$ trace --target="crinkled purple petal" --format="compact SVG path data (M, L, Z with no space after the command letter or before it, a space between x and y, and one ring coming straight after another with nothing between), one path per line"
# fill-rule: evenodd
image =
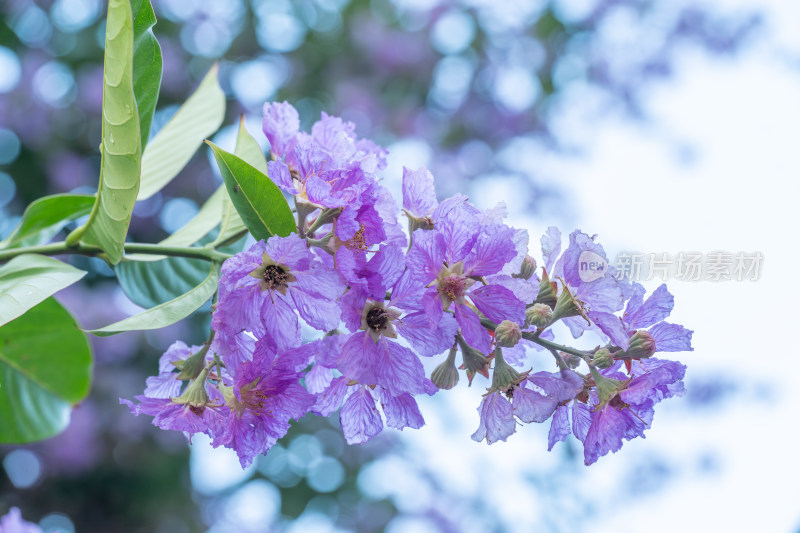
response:
M417 312L406 316L396 323L396 328L399 334L408 341L411 345L421 356L428 357L442 353L453 345L455 336L458 329L458 325L453 316L448 313L443 313L437 326L431 328L428 316L422 312Z
M329 387L318 396L315 404L311 409L312 412L321 416L328 416L341 407L348 390L348 377L341 376L333 379Z
M266 136L270 143L270 150L277 157L283 157L293 148L299 128L299 116L295 108L285 101L280 103L266 103L263 108L263 115L262 128Z
M403 189L403 208L407 210L412 215L419 218L431 215L438 205L434 185L434 180L433 176L427 168L421 167L415 171L403 167L402 187Z
M383 424L374 399L367 387L361 386L345 402L340 412L340 422L342 430L348 444L360 444L368 441L382 430Z
M300 327L298 318L292 307L281 294L271 293L269 297L264 298L261 307L261 320L266 330L266 334L272 339L279 350L283 350L289 347L298 345L300 341Z
M591 425L591 415L590 408L584 403L574 400L572 408L572 431L576 438L582 442L584 441Z
M445 257L446 244L442 235L436 231L429 231L418 229L413 234L413 243L406 256L406 265L411 272L418 278L422 280L426 283L434 280L442 268Z
M674 297L667 289L666 284L661 284L633 314L625 316L626 321L629 325L630 329L639 329L648 327L665 319L672 311L674 304Z
M548 451L551 451L554 446L557 442L565 441L569 435L571 431L568 413L570 409L565 405L559 405L556 409L553 415L548 437Z
M553 268L561 250L561 233L557 227L550 226L540 240L544 264L543 266L548 273L553 274Z
M491 350L491 337L484 327L480 324L480 319L474 311L465 305L456 303L455 306L455 317L461 329L462 334L469 345L487 355Z
M358 331L352 335L342 347L341 353L337 362L337 368L345 376L362 384L371 385L378 383L377 372L378 361L380 357L377 346L370 336L364 331Z
M516 424L511 403L500 392L493 392L484 397L478 409L480 416L480 422L478 430L470 436L476 443L486 439L488 445L498 441L505 441L516 429Z
M299 192L296 188L289 169L285 163L281 160L271 161L267 164L268 176L279 188L295 196Z
M616 315L609 313L589 311L588 316L597 327L617 346L624 350L628 348L630 336L621 319Z
M486 285L477 289L471 290L468 294L477 309L492 321L499 323L505 320L510 320L519 324L523 323L525 319L525 303L517 299L514 293L505 287L498 285Z
M308 270L311 266L313 256L309 250L305 240L301 239L295 232L286 237L273 236L266 242L265 251L273 261L286 265L292 270L297 270L301 271ZM259 267L261 262L259 257Z
M414 429L420 429L425 423L416 401L413 396L407 393L397 396L393 396L384 389L380 390L380 399L384 414L386 418L386 426L401 430L407 427Z
M407 392L416 394L425 392L425 372L422 363L414 352L394 341L381 336L378 346L379 357L376 371L377 382L391 394L397 396Z
M316 329L323 331L330 331L336 328L340 322L340 315L341 311L337 302L324 298L318 298L303 291L290 287L289 292L300 316L311 326Z
M330 385L333 379L333 373L331 369L325 367L320 364L315 364L305 376L305 383L309 392L313 394L319 394L325 391Z
M464 268L466 275L481 276L487 276L499 273L507 263L515 258L517 254L514 243L515 230L505 225L499 224L483 228L471 249L464 259Z
M656 351L663 352L694 351L691 345L691 341L694 332L680 325L662 322L652 327L649 331L656 342Z

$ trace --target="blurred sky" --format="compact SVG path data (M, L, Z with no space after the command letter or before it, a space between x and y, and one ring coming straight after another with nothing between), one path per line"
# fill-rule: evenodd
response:
M751 531L797 532L800 527L800 492L796 484L799 467L795 369L789 366L798 359L790 328L797 295L794 270L800 263L800 252L791 235L797 226L797 195L800 191L800 77L797 66L800 49L800 3L775 0L758 4L766 13L766 28L756 46L727 61L686 51L674 77L644 97L650 118L645 125L611 119L591 127L578 112L564 119L562 132L575 132L589 149L584 159L542 152L528 154L529 162L568 187L567 197L576 207L576 226L591 234L596 233L611 258L621 251L660 252L700 251L761 252L765 257L759 281L695 282L670 281L676 304L670 320L694 329L694 352L675 354L687 367L687 398L667 400L660 405L646 440L627 441L620 453L602 458L590 468L583 468L580 457L573 458L577 471L568 497L592 503L596 514L583 525L593 532ZM448 409L438 409L438 420L427 413L428 426L406 437L421 457L459 474L450 485L453 489L482 486L488 500L506 508L510 531L550 530L532 487L518 486L519 471L548 471L555 463L546 451L546 428L523 427L506 442L486 447L465 440L478 423L477 412L465 417L454 405L471 401L460 388ZM514 184L479 186L472 199L481 207L489 207L499 199L514 199ZM736 391L718 401L705 402L691 390L708 386ZM534 240L545 230L540 221L526 220L511 208L511 219L530 229ZM724 9L740 8L748 2L732 0L715 2ZM451 448L468 453L470 458L448 456ZM463 424L448 425L443 419L457 415ZM660 283L645 282L650 291ZM472 390L473 403L479 390Z

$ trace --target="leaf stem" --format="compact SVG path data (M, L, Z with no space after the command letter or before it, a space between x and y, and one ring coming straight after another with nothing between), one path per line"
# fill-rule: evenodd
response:
M201 259L209 261L223 261L231 256L213 249L201 247L187 247L167 246L145 243L124 243L124 253L135 253L153 255L160 255ZM30 253L44 255L76 254L90 256L98 256L104 254L104 250L97 246L79 243L70 247L65 241L61 241L43 245L23 247L6 250L0 250L0 262L5 262L19 255Z

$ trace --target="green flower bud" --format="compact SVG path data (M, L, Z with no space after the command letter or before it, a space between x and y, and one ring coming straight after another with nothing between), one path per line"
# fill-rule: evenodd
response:
M519 278L529 280L535 273L536 267L537 267L535 259L529 255L527 255L523 260L520 270L519 274L513 274L513 278Z
M527 372L521 374L505 361L500 347L496 347L495 351L494 366L492 378L492 385L491 390L495 390L507 392L520 382L527 376Z
M176 398L171 398L173 403L182 404L187 404L193 407L203 407L209 404L210 402L205 385L210 369L208 366L202 370L195 380L188 385L182 395Z
M512 347L516 345L522 337L522 333L518 324L508 320L504 320L495 328L495 338L497 346L506 347Z
M450 351L446 360L435 368L431 375L431 381L440 389L448 390L453 388L459 381L459 372L455 365L456 346L454 346Z
M614 362L614 358L610 351L606 348L601 348L595 352L593 356L593 360L594 366L601 369L605 369L610 367Z
M458 344L461 349L463 363L460 368L465 369L468 379L469 385L471 385L473 378L477 372L488 378L490 365L489 359L480 352L470 346L464 341L463 337L459 334L457 337Z
M552 308L556 304L557 298L557 285L555 281L550 281L546 270L543 270L543 274L539 286L539 290L536 301L534 302L546 304Z
M555 321L564 318L575 316L582 316L589 322L582 302L574 297L569 289L565 285L558 297L558 299L553 311L553 316L552 320Z
M542 303L537 303L526 310L526 320L527 324L532 325L538 328L545 328L551 324L553 316L553 312L550 306Z
M655 340L647 330L638 330L631 336L628 349L624 351L624 355L631 358L650 358L656 351L656 344Z

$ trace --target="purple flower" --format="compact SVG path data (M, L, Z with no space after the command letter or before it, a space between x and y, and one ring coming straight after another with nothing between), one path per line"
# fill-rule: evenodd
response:
M7 514L0 518L0 532L5 533L42 533L42 530L35 524L22 519L20 508L12 507Z
M223 389L226 406L213 429L212 445L229 447L237 453L243 468L247 467L257 455L267 452L288 431L290 419L298 419L304 417L317 399L298 383L303 373L297 370L298 364L304 357L295 351L275 355L267 343L259 341L252 359L241 364L233 378L232 387Z
M573 399L584 388L584 380L575 372L568 370L564 370L558 373L540 372L530 375L513 389L512 402L515 417L526 423L542 423L551 417L558 406Z
M270 149L274 157L281 158L291 151L297 141L297 134L299 130L299 116L295 108L287 102L280 103L265 103L263 110L263 115L262 128L266 136L270 143Z
M453 304L455 317L467 342L472 346L485 353L490 351L491 339L471 305L495 323L508 319L519 323L523 322L525 305L511 290L498 283L489 283L486 277L499 273L505 265L518 255L514 246L509 246L514 240L516 233L512 228L497 223L481 224L476 209L459 197L456 201L446 201L439 205L434 215L434 231L418 230L414 232L412 246L406 258L406 264L412 276L424 286L429 286L421 296L421 306L432 326L436 325L445 311ZM475 286L478 279L486 280L486 284Z
M516 426L512 404L498 390L485 395L478 409L480 417L480 424L478 430L470 437L477 442L486 439L488 445L498 441L505 441L509 436L515 432Z
M265 244L262 240L247 250L229 259L223 264L219 286L219 300L212 319L212 328L232 336L244 330L251 331L259 338L267 336L282 350L298 344L300 339L300 326L297 313L313 328L325 331L334 329L339 323L340 312L336 300L343 293L344 285L338 273L327 267L309 251L305 242L294 233L287 237L272 236Z
M650 359L632 361L632 371L630 379L618 372L619 362L605 371L599 379L616 380L613 391L599 395L595 390L579 395L572 405L572 432L584 445L585 464L590 465L609 452L616 452L622 447L623 441L644 436L644 432L652 422L655 404L666 398L682 395L684 391L683 380L686 367L676 361ZM557 442L566 439L569 433L568 408L565 403L555 410L549 436L549 450ZM608 394L601 401L599 397Z

